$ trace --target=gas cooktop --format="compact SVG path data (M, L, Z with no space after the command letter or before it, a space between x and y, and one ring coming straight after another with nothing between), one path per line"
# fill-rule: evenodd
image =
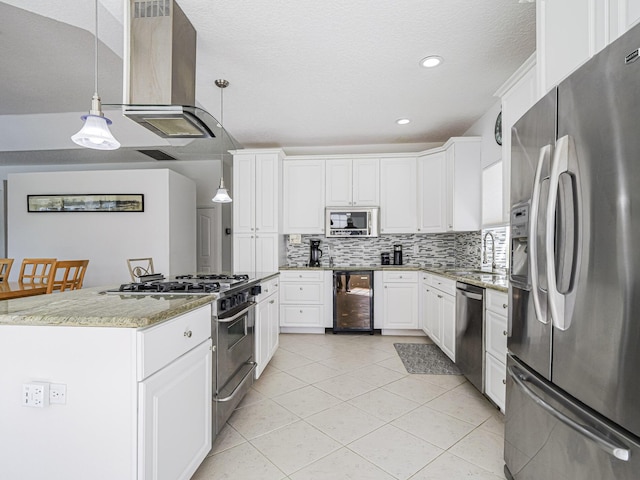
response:
M122 284L118 289L109 290L105 293L159 295L157 294L172 295L224 294L233 292L249 283L250 279L249 275L223 274L204 273L202 274L190 274L178 275L167 280L156 280Z

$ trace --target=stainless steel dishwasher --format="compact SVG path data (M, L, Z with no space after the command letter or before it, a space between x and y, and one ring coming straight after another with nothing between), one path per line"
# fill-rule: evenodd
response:
M484 327L484 288L460 282L456 282L456 364L469 381L482 393L484 393L484 337L483 333Z

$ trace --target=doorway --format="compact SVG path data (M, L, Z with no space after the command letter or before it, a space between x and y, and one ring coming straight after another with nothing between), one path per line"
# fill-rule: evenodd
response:
M221 248L221 226L220 209L216 207L197 208L197 271L203 273L213 273L222 271L221 266L222 249Z

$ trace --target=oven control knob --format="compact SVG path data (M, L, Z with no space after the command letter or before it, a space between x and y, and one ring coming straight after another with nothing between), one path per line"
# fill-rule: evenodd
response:
M260 285L256 285L251 288L251 295L258 295L262 293L262 289Z

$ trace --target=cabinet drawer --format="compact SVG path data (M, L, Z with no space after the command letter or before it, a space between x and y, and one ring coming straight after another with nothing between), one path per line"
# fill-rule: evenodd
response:
M141 380L153 374L185 353L194 348L207 339L211 337L211 305L205 306L184 314L176 318L137 332L138 353L137 358L137 379Z
M500 408L504 413L505 409L506 385L506 368L505 364L499 361L488 352L485 356L485 365L486 369L485 376L485 389L486 393Z
M281 303L298 304L321 304L322 302L323 284L313 283L284 283L280 285L280 299Z
M435 275L431 275L431 286L441 291L450 295L456 295L456 281L451 279Z
M293 281L298 282L319 282L323 281L324 270L285 270L280 272L280 279L284 282L289 282Z
M506 362L507 346L507 318L490 311L486 311L485 320L486 331L485 336L486 346L486 350L502 362Z
M383 271L383 282L401 282L414 283L418 281L418 271Z
M261 283L261 294L256 297L256 301L259 302L271 295L279 291L279 287L280 279L276 277Z
M322 319L323 307L318 305L281 305L280 312L280 326L303 327L308 327L313 326L322 327L323 325Z
M486 289L486 309L494 312L500 315L507 316L508 314L508 295L507 293L491 289Z

